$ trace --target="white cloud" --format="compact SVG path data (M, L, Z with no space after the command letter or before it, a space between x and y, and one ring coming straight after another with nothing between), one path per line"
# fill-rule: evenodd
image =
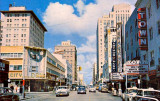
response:
M134 9L134 5L137 0L96 0L96 4L92 3L90 3L87 5L86 6L83 2L83 0L78 0L76 4L74 4L74 7L76 7L78 12L80 16L76 16L78 15L74 14L74 10L73 6L65 4L60 4L59 2L53 3L51 2L48 6L46 10L43 14L43 20L46 24L47 28L51 34L59 34L66 35L75 33L83 37L85 37L89 40L85 43L87 44L82 44L81 46L77 48L78 52L78 64L82 66L83 67L83 71L82 72L87 75L91 75L91 69L93 64L96 60L96 36L97 22L98 18L103 16L104 14L108 14L111 10L113 5L116 4L123 3L121 2L130 3L132 6L132 10Z
M77 2L78 3L73 5L77 8L77 12L78 11L80 16L82 16L83 12L84 14L85 6L82 0L80 0Z
M86 44L82 44L77 50L78 50L78 54L85 53L96 53L96 35L92 35L87 37L88 40Z

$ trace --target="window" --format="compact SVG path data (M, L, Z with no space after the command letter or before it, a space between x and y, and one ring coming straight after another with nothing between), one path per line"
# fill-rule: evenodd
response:
M154 51L151 51L150 54L151 56L151 60L154 60Z
M13 67L14 69L15 70L22 70L22 65L13 65L12 69Z
M151 41L153 38L153 29L152 26L149 30L150 38Z
M10 22L12 22L12 19L10 19Z
M132 25L130 28L130 34L132 31Z
M9 22L9 19L7 19L7 22Z
M131 59L133 59L133 53L131 53Z
M133 46L133 39L131 39L131 46Z
M37 72L37 66L32 66L31 68L31 72Z
M160 22L159 20L157 24L158 26L158 34L160 34Z
M147 54L143 55L144 60L148 59L147 58L146 55Z
M135 19L135 29L137 26L137 19Z
M127 50L129 50L129 44L127 44Z
M156 0L157 10L160 6L160 0Z
M148 8L148 11L149 19L152 15L151 11L152 13L151 4Z

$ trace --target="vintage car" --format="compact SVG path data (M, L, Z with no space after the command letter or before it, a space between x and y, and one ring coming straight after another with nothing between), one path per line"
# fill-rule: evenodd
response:
M130 87L132 88L127 88L123 94L121 95L123 95L122 99L126 101L132 101L132 99L135 95L136 97L137 91L137 87Z
M108 92L108 86L107 85L103 85L102 88L101 92Z
M14 94L12 89L7 87L0 87L0 101L19 101L20 99L19 100L19 95L15 94Z
M89 92L96 92L96 88L94 86L90 86L89 88Z
M134 98L133 96L133 101L140 101L138 100L145 97L158 99L160 101L160 91L158 90L156 90L152 88L147 88L149 89L139 89L137 90L137 94Z
M59 86L55 93L57 98L59 96L65 96L63 95L69 96L69 88L66 86Z
M98 91L102 92L100 91L102 91L102 86L107 84L101 83L100 82Z
M78 86L77 93L78 94L86 94L86 87L84 86Z

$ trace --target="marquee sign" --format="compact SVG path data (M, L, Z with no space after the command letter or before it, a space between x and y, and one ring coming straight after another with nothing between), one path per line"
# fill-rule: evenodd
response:
M137 61L127 61L124 69L125 71L125 73L127 73L131 75L138 74L144 74L148 73L148 64L141 64L139 60Z
M123 77L124 73L120 73L116 72L118 73L111 73L111 80L123 80Z
M140 50L148 50L148 46L147 31L147 27L146 12L146 8L139 8L138 11L138 18L137 16L138 20L138 25L139 31L138 32L139 40L139 44Z

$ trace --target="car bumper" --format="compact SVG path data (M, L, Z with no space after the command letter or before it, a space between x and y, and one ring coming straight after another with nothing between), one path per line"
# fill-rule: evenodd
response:
M62 96L69 95L69 93L56 93L56 96Z
M86 94L86 92L76 92L79 94Z

